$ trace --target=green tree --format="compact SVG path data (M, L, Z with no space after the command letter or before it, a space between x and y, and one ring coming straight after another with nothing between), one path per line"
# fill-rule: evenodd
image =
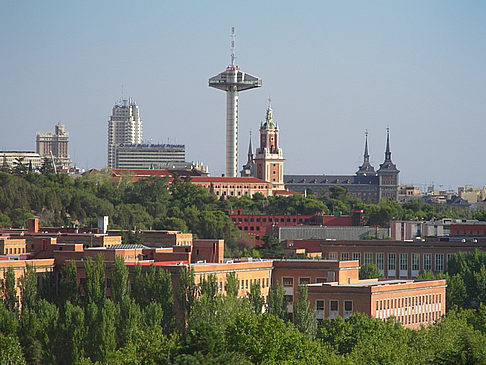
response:
M0 333L0 364L18 365L22 365L26 364L22 351L21 347L17 338L11 335L5 335Z
M215 274L211 274L206 277L202 277L200 284L200 293L210 299L214 299L218 294L218 285Z
M273 315L274 315L283 320L287 319L287 303L285 299L285 293L284 288L278 282L274 287L270 289L268 300L268 312Z
M237 297L238 293L238 289L239 285L237 277L235 272L231 272L226 275L226 286L225 288L227 297L228 296Z
M18 317L17 311L12 311L8 310L4 303L0 301L0 333L9 334L16 334L19 326Z
M62 363L76 364L84 358L84 348L88 331L85 325L85 316L82 308L67 301L65 305L63 320L61 326L61 341L62 345L59 357L59 361Z
M44 175L50 175L55 173L54 165L54 161L51 159L47 157L44 157L42 165L39 170L40 173Z
M317 329L317 323L316 318L315 311L310 309L310 305L308 299L308 290L306 285L300 285L298 289L296 304L295 309L295 315L294 322L297 328L303 333L312 338L315 336Z
M382 278L384 277L382 273L378 267L374 264L370 263L370 264L363 265L360 269L359 274L359 278L362 279Z
M111 300L108 299L102 304L100 320L98 326L98 334L97 339L99 340L95 357L95 359L102 362L106 361L107 357L115 350L116 346L116 308L114 304Z
M68 301L73 305L79 304L79 294L77 282L77 270L76 265L74 261L70 261L66 264L61 266L60 271L60 278L58 286L58 291L59 305L62 306Z
M102 304L105 298L106 287L105 278L105 267L103 257L102 255L98 255L94 260L87 258L84 262L84 266L86 278L84 284L85 299L87 303L92 302L98 305Z
M18 157L14 162L12 171L15 175L20 176L27 174L28 170L28 168L24 161L24 157Z
M123 257L119 256L116 256L113 268L111 274L111 292L114 303L119 304L127 297L129 296L129 275L128 270L125 264Z
M180 270L179 277L179 288L177 297L179 309L182 316L180 326L185 332L186 325L196 296L197 291L197 287L194 282L194 273L192 268L185 267Z
M22 301L22 310L29 308L34 308L36 304L37 296L37 278L36 271L35 267L30 265L26 265L26 270L20 280L21 295Z
M2 295L5 306L10 312L16 311L18 303L17 292L15 281L15 275L14 271L12 267L8 267L5 273L5 277L2 281Z
M262 313L263 306L264 304L264 300L262 296L261 295L261 289L259 284L258 283L254 283L250 285L250 291L248 294L248 300L255 313L260 314Z
M142 325L142 315L139 307L133 299L125 295L121 300L119 304L119 313L117 323L117 328L116 337L118 341L118 346L121 347L127 346L130 343L134 343L136 339L140 332Z

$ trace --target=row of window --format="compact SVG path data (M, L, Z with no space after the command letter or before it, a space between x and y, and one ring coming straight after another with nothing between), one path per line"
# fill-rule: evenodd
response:
M6 247L4 250L5 250L5 255L10 255L21 254L26 253L26 249L22 247L22 248L11 247L11 248Z
M398 259L398 268L402 271L407 271L409 268L409 263L412 271L443 271L445 268L445 263L444 259L449 260L452 254L447 254L446 256L442 253L426 253L422 254L422 260L420 260L421 253L409 253L387 253L387 267L388 271L395 271L397 268L397 257ZM374 254L370 252L364 252L363 262L362 260L360 252L354 252L350 254L349 252L340 252L340 260L358 260L363 265L368 265L374 263L382 272L385 268L385 253L378 253ZM328 257L331 260L338 260L338 252L329 252Z
M328 278L322 277L316 277L314 283L324 283L328 281L334 281L335 279L335 272L333 271L329 271L328 274ZM283 287L293 287L294 285L294 278L292 277L283 277L282 279L282 283ZM298 280L298 284L300 285L304 285L311 284L312 282L310 277L299 277Z
M251 286L255 284L261 287L262 288L268 288L270 284L270 278L266 277L268 278L247 279L243 280L239 280L239 289L242 290L250 290Z
M330 316L332 316L332 314L337 314L339 311L339 300L332 299L330 300L329 301L329 308ZM343 313L346 313L346 315L350 315L353 311L353 301L351 300L343 300ZM321 300L319 299L315 301L315 310L318 311L324 311L325 309L325 300Z
M257 227L252 226L248 227L249 226L238 226L237 228L241 230L248 231L248 230L253 231L260 231L260 226L255 226Z
M438 304L442 303L442 294L423 294L425 295L411 296L379 300L376 301L376 310L384 310L400 308L412 308L417 306L421 306L425 304Z
M286 222L291 223L289 222L298 223L302 223L306 221L302 218L275 218L269 217L268 220L269 223L276 223L280 222L282 223ZM259 222L266 223L268 218L264 217L260 218L260 217L255 218L251 217L253 218L232 218L232 220L235 224L238 220L239 223L246 222L255 222L253 221Z

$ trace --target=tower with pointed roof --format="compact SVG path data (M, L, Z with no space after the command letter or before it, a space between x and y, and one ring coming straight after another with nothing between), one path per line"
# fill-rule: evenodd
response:
M370 163L370 157L368 151L368 133L366 130L365 135L365 142L364 155L363 164L361 165L356 173L356 175L360 176L376 176L376 173L374 168Z
M251 131L250 133L249 143L248 156L247 162L242 168L241 173L241 177L250 177L254 176L254 166L255 166L254 162L251 137Z
M387 128L387 137L386 144L385 159L378 170L377 174L379 178L379 200L384 199L394 200L398 200L399 171L396 166L392 161L391 156L390 141L390 137L389 128Z
M260 146L257 148L254 160L255 168L254 176L261 179L272 183L277 190L284 190L284 183L283 174L284 160L282 150L279 146L279 132L278 125L274 122L271 105L269 105L266 112L266 121L260 125Z

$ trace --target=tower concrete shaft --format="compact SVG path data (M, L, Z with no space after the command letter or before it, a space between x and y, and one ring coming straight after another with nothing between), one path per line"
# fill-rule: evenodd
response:
M236 177L238 170L238 92L263 86L261 78L250 75L240 70L238 66L230 65L225 71L209 79L209 86L215 88L226 91L227 95L226 110L226 169L225 174L229 177Z

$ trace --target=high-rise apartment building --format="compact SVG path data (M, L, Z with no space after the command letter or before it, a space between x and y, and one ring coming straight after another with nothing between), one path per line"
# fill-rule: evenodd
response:
M185 161L185 145L163 144L121 144L116 147L116 156L114 168L121 169L170 169L189 168L192 164Z
M112 111L112 114L108 122L108 167L112 168L116 167L116 147L121 144L140 144L142 139L142 121L139 114L139 108L135 102L130 98L127 100L123 100L115 104Z
M46 157L54 159L54 162L58 168L67 169L71 166L70 156L69 158L68 149L69 135L64 124L59 123L55 125L55 133L47 133L41 132L37 133L36 140L36 152L40 155L41 159Z

